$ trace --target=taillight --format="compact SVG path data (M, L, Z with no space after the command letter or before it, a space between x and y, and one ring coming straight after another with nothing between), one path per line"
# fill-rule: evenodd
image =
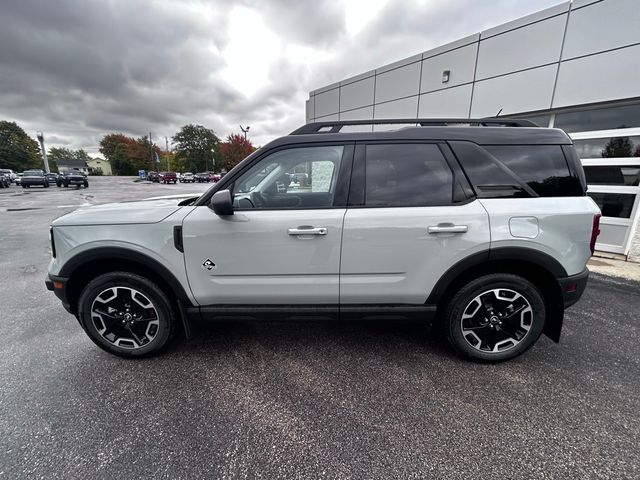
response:
M593 223L591 235L590 246L591 253L592 255L595 251L595 247L597 238L600 233L600 228L599 228L601 216L601 214L596 214L593 219Z

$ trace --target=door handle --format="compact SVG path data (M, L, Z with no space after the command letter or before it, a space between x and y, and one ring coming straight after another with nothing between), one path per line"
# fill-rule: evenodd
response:
M428 226L428 234L447 233L465 233L469 230L467 225L440 224L436 226Z
M290 235L298 236L299 235L326 235L328 231L328 227L300 227L296 228L291 228L286 231Z

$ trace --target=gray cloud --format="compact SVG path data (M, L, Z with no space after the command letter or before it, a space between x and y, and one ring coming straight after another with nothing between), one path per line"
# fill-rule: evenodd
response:
M101 135L114 131L139 136L152 131L156 137L171 136L185 123L200 123L214 129L220 136L239 131L238 124L250 124L254 141L261 145L276 136L288 133L304 121L304 103L310 90L554 4L556 0L478 2L474 0L415 2L391 0L365 28L353 37L348 35L344 8L340 1L252 0L225 1L159 0L152 2L140 0L10 0L3 3L0 28L0 119L15 120L33 135L37 129L45 131L48 145L83 148L95 155ZM310 54L289 59L275 51L266 71L251 71L251 80L255 79L256 91L247 96L225 78L226 61L223 52L229 44L229 15L234 6L245 6L260 13L267 27L288 47L299 47ZM249 66L254 62L249 49L243 58Z

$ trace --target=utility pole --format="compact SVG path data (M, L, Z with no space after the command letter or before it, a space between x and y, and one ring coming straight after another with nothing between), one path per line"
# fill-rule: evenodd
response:
M152 142L152 134L153 133L149 132L150 151L151 165L151 171L155 171L154 164L153 145Z
M42 151L43 159L45 170L46 173L50 173L50 169L49 166L45 147L44 142L44 136L43 132L37 132L37 137L39 141Z
M166 147L165 154L167 157L167 163L168 171L171 171L169 156L168 141L168 139L166 135L165 137L165 143Z

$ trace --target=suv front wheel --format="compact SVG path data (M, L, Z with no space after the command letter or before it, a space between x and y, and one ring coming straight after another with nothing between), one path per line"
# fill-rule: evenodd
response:
M452 347L461 355L477 361L503 361L519 355L525 351L537 341L544 327L546 313L545 304L541 294L533 284L520 276L509 274L490 274L471 281L460 289L451 300L445 317L447 338Z
M141 276L127 272L113 272L97 276L86 286L79 299L79 318L85 330L93 342L107 352L124 357L142 357L157 353L167 345L173 337L175 325L169 300L162 290L151 281Z

